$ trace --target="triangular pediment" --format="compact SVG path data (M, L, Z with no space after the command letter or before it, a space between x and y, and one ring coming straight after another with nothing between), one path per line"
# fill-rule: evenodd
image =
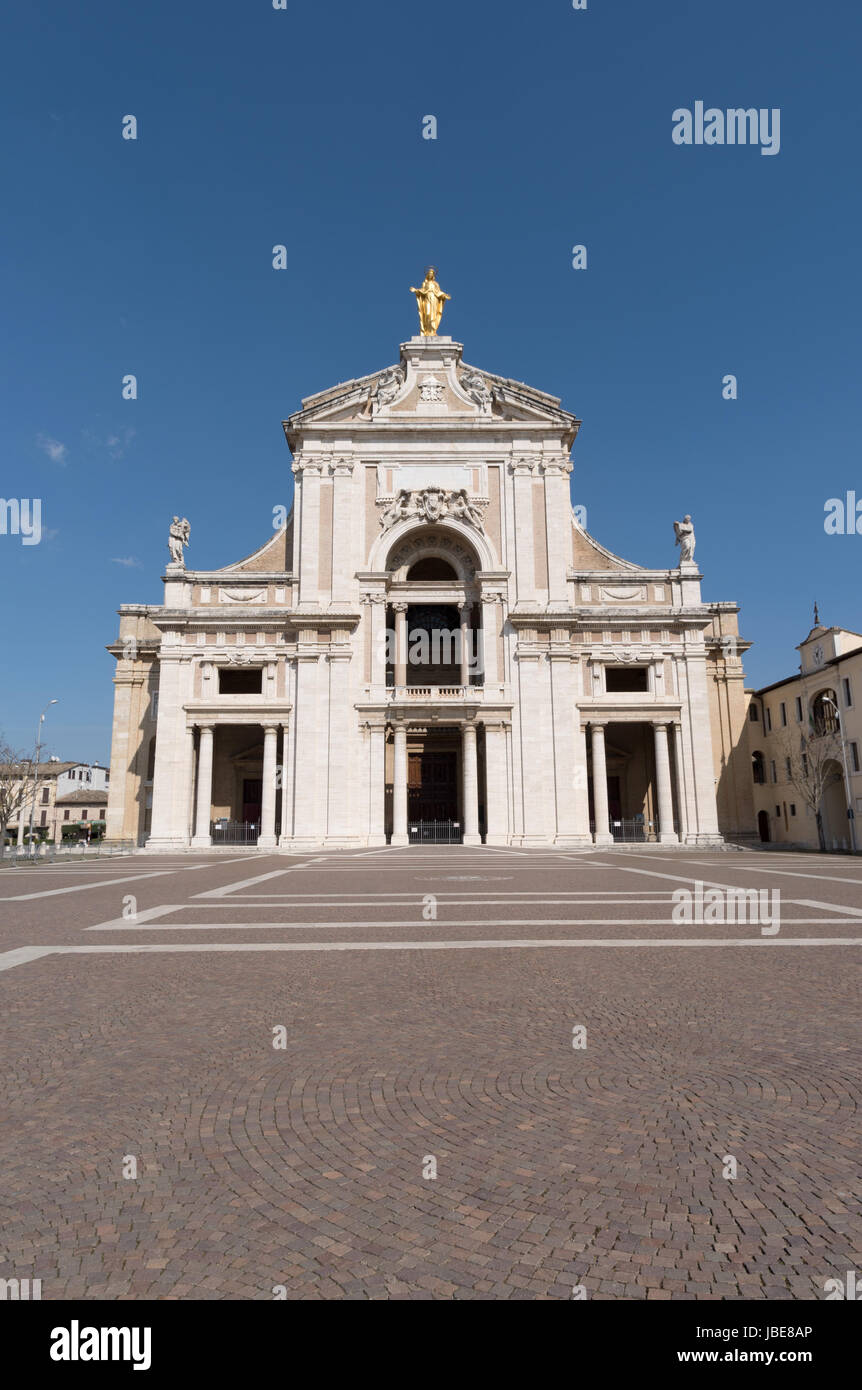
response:
M411 422L471 422L542 424L563 431L573 441L581 421L561 407L560 399L536 388L462 361L462 345L446 337L419 337L402 344L399 362L303 399L301 408L285 421L285 431L291 447L303 430L311 425L346 422L356 425L393 425Z

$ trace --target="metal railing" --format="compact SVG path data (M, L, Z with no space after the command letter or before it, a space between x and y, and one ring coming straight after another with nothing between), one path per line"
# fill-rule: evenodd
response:
M109 858L132 853L137 846L133 840L118 841L68 844L58 844L46 841L37 845L10 846L0 852L0 864L7 864L16 867L26 867L35 863L75 862L86 859Z
M609 822L609 829L615 842L653 842L658 840L659 830L658 820L648 821L641 817L617 819L610 817Z
M211 840L213 845L257 845L261 825L257 823L221 819L210 823Z
M432 821L417 821L408 823L408 835L409 843L460 844L462 840L462 828L460 823L450 820L436 820Z

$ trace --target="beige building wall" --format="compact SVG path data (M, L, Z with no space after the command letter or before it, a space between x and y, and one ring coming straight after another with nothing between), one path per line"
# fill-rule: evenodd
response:
M793 751L803 737L810 738L816 701L826 692L837 704L839 725L835 762L837 776L825 794L823 812L826 850L843 851L862 847L858 827L862 814L862 636L846 629L825 627L817 623L799 647L800 666L797 674L759 690L748 692L749 716L746 722L748 757L753 770L755 757L761 754L764 782L752 782L755 817L760 839L768 835L767 843L815 850L820 848L816 816L798 782L792 779L794 764ZM854 810L854 827L850 826L847 809Z
M160 630L147 616L148 610L142 606L129 605L121 611L118 639L108 649L117 660L114 676L115 697L112 730L110 775L105 840L140 842L149 829L153 780L151 763L155 740L158 699Z

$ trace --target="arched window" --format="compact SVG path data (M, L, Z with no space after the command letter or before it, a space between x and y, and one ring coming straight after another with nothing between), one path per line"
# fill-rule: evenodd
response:
M765 761L763 753L757 749L752 755L752 773L755 784L765 784L766 778Z
M410 569L406 577L408 581L439 581L450 582L458 580L456 572L449 562L439 557L427 557L417 561Z
M815 734L819 736L835 732L838 728L837 707L837 702L834 690L828 689L818 693L812 703L812 717Z

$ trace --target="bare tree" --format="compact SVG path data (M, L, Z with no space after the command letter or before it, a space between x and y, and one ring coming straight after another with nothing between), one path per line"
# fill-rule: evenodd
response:
M24 814L24 810L34 795L36 768L35 753L27 754L14 750L0 733L0 853L5 846L6 829L10 820Z
M783 731L779 743L791 783L815 816L820 850L827 852L823 824L823 805L826 793L831 786L843 779L841 771L842 749L840 734L835 726L819 722L812 725L808 733Z

